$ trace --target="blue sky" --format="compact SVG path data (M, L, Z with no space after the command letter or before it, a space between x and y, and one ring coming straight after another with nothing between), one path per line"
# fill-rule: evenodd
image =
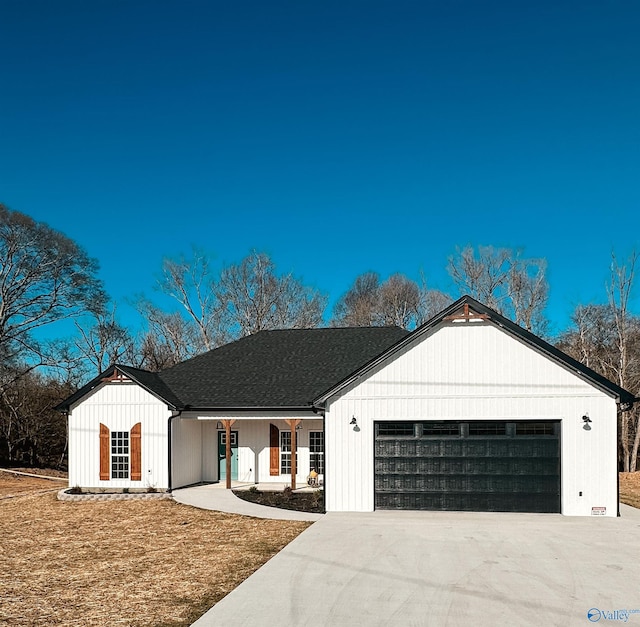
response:
M640 3L629 1L544 2L438 1L241 2L138 0L0 0L0 202L50 224L79 242L101 264L101 276L127 324L139 324L124 302L140 291L150 296L163 257L188 252L192 243L209 251L218 264L240 261L252 248L268 252L280 268L329 293L334 302L363 271L402 272L416 279L422 270L432 286L452 291L446 268L447 257L466 244L523 247L525 256L547 258L550 287L549 316L556 330L563 327L576 303L602 301L612 249L623 258L638 244L640 195Z

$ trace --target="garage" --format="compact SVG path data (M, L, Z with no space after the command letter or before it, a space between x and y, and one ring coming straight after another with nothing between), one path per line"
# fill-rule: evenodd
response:
M441 510L455 511L560 512L560 421L497 421L379 421L375 423L374 484L376 509Z
M618 512L617 432L619 412L632 409L635 396L471 297L465 296L313 401L324 413L325 437L325 500L327 511L409 510L559 513L570 516L616 516Z

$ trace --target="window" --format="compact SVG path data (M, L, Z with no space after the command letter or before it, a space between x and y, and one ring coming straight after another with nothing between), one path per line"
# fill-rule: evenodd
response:
M291 474L291 431L280 431L280 474ZM297 460L297 452L296 454L296 462Z
M237 447L237 432L231 432L231 446L233 447ZM226 446L226 432L222 431L221 433L220 431L220 444Z
M111 434L111 479L129 479L129 432L123 431L113 431Z
M458 436L460 432L460 425L457 423L449 423L451 422L439 423L425 422L423 425L423 436L443 436L447 435L454 436Z
M469 436L502 436L506 435L506 423L502 422L493 422L489 423L483 422L471 422L469 425Z
M555 435L555 427L554 423L546 422L538 422L526 423L516 422L516 436L525 435L547 435L551 436Z
M321 431L310 431L309 436L310 466L310 470L314 470L319 474L324 475L324 433Z
M414 424L411 422L381 422L378 426L378 435L383 436L405 436L414 437Z

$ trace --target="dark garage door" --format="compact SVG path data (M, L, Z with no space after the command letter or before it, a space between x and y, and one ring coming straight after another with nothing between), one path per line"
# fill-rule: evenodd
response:
M422 422L376 422L375 430L375 505L377 509L403 509L469 511L555 512L560 512L560 472L559 441L560 426L558 421L514 422Z

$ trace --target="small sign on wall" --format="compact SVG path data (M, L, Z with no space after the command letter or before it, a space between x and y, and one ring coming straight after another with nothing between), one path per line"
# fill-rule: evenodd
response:
M606 507L592 507L591 511L591 515L594 516L605 516L606 514Z

